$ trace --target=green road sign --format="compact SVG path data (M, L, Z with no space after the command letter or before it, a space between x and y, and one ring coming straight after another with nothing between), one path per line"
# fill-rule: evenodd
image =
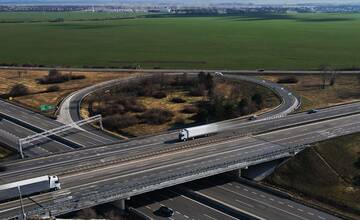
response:
M43 104L45 105L41 105L40 108L41 111L47 111L51 110L55 108L53 105Z

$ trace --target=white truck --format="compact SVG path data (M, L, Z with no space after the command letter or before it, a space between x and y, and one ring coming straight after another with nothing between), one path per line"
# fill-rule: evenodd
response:
M42 176L40 177L34 178L20 181L6 184L2 185L0 185L0 201L5 201L13 199L19 198L19 192L18 187L20 187L22 197L24 197L39 193L44 192L52 191L61 189L59 178L56 176Z
M209 125L205 125L188 128L180 130L179 135L179 140L181 141L185 141L189 139L194 139L198 137L205 136L206 136L219 132L218 125L214 124L207 124Z

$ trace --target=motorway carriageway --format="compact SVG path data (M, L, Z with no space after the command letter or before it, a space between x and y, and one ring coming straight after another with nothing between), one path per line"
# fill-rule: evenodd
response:
M209 220L234 220L239 219L232 216L213 208L195 200L189 197L176 192L174 188L168 188L166 189L160 190L140 195L132 198L126 202L128 206L134 208L140 212L153 219L165 219L188 220L195 219L204 220L208 219ZM156 214L156 212L161 206L165 206L174 209L174 215L169 218L162 217Z
M72 163L78 167L91 165L95 161L113 157L123 157L149 153L154 152L158 152L165 149L171 149L175 147L185 145L190 143L207 141L201 138L200 139L183 143L176 143L178 134L174 132L159 135L132 139L129 141L124 141L119 143L101 147L82 149L49 156L45 157L26 160L3 163L3 166L6 166L8 171L21 171L25 166L29 172L35 169L39 166L51 166L52 163L60 166L65 163L70 164ZM233 127L230 120L226 123L230 123L230 126L223 122L219 122L219 126L226 130L234 129L237 134L243 135L252 132L261 132L266 130L284 127L301 123L311 122L332 117L360 112L360 103L349 104L322 109L317 113L315 114L300 113L277 119L262 121L247 121L240 125ZM222 136L222 134L209 138L218 138L218 136ZM225 134L229 136L234 134Z
M159 207L164 206L174 209L175 215L169 219L179 220L186 219L192 220L201 219L216 219L220 220L225 219L240 219L248 217L261 220L310 220L314 219L319 220L339 220L339 218L329 214L293 201L287 198L278 196L250 186L232 180L227 175L219 175L211 177L156 191L133 197L126 203L131 207L151 218L156 219L166 219L158 216L155 212ZM241 214L245 213L246 217Z
M2 100L0 100L0 115L4 117L9 120L16 120L15 124L23 123L22 127L26 125L38 130L37 132L42 131L53 129L61 126L65 124L63 124L40 114L18 106ZM114 141L119 140L106 134L102 135L93 134L84 130L80 130L75 128L65 132L58 134L58 135L71 142L78 146L95 146L113 143ZM12 127L8 127L9 132L16 133L12 131Z
M198 194L207 198L221 203L229 207L233 207L238 210L250 214L258 219L285 220L310 220L314 219L321 220L338 220L341 219L329 214L293 201L287 198L277 196L263 190L234 181L229 180L229 178L219 178L219 176L215 176L209 178L184 184L183 186L187 188L187 190L193 190Z
M225 131L228 130L236 130L237 135L261 132L271 129L280 128L286 126L300 124L317 120L321 120L329 117L333 117L360 112L360 103L356 103L346 104L322 109L316 114L299 113L276 119L266 120L248 121L247 118L241 121L237 119L234 119L216 123L219 127ZM85 154L99 156L100 153L104 153L108 151L113 151L115 148L124 150L146 145L149 147L154 145L158 145L162 143L176 140L178 133L176 132L169 132L161 134L131 139L130 141L123 141L119 143L91 149L81 149L78 156L81 155L85 156ZM43 141L37 145L31 146L24 150L25 152L34 157L50 153L56 153L60 151L66 151L73 150L69 147L56 141L51 142L47 141ZM35 134L31 130L27 129L5 119L0 122L0 129L6 129L6 133L13 134L10 138L12 141L6 143L12 144L14 149L18 149L18 142L13 140L17 137L25 137L31 134ZM0 135L5 139L9 135ZM51 157L50 160L56 159L55 157Z
M62 183L63 190L52 193L48 193L32 197L37 201L43 204L51 204L50 201L69 198L76 199L77 205L79 200L92 201L97 194L102 195L109 193L113 195L120 192L126 193L138 188L141 183L153 185L158 185L158 178L165 178L183 173L193 178L200 178L205 176L196 174L192 175L194 168L200 169L241 159L282 149L287 146L304 144L317 142L323 140L360 131L360 114L331 120L269 133L252 137L246 137L208 145L185 151L176 152L113 165L96 169L65 175L59 175ZM56 166L46 167L39 166L37 170L31 172L30 176L27 171L19 175L11 176L6 176L12 181L20 177L28 177L39 176L50 173L57 174L72 167L68 167L64 164L60 167ZM13 215L19 205L18 201L0 204L0 216ZM26 209L34 208L34 204L26 199L25 202ZM144 193L144 192L138 189L134 195ZM172 185L162 185L162 187L170 186ZM1 179L4 174L0 174Z
M35 132L27 128L21 126L15 123L10 121L3 118L0 121L0 132L1 142L5 144L9 147L16 151L20 150L19 149L19 145L18 138L24 138L28 136L36 134ZM47 138L43 138L45 139L35 141L32 145L27 147L25 146L23 147L25 156L34 157L67 151L74 149L61 143L54 140Z

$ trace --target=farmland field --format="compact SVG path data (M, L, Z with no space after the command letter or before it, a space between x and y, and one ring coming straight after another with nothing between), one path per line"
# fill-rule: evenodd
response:
M246 69L317 69L322 65L329 65L335 68L343 68L360 67L360 28L360 14L301 14L263 15L253 14L232 16L184 17L166 16L110 20L92 21L88 16L100 17L109 16L104 14L90 13L86 15L71 15L67 17L85 17L84 21L70 21L75 19L64 18L64 22L8 23L0 23L0 64L63 66L131 67L138 66L145 68L191 68ZM26 13L21 13L11 19L26 19ZM0 21L9 15L0 13Z
M119 13L113 12L115 13L99 12L94 13L86 12L0 12L0 23L15 23L38 22L53 22L58 19L62 19L65 21L72 21L95 20L101 20L123 18L127 17L131 17L145 15L145 13L137 13L123 12Z

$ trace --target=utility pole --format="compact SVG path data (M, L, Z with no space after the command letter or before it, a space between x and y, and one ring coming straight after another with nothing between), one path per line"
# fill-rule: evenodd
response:
M20 186L16 187L18 188L19 198L20 198L20 202L22 213L23 220L26 220L26 215L23 204L21 190Z

